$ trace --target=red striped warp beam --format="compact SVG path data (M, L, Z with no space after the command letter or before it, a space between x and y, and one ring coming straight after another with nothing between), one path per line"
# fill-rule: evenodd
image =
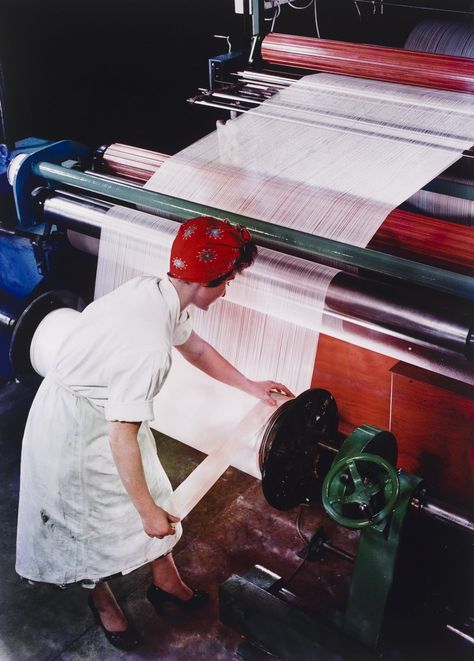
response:
M472 275L474 271L474 233L471 227L398 209L395 209L388 215L366 247L382 252L467 275Z
M262 58L271 63L306 69L419 86L445 90L474 93L474 60L469 58L443 55L363 44L355 44L344 42L276 33L270 33L263 40L261 50Z
M168 156L167 155L145 149L126 145L119 143L115 143L108 146L102 157L102 164L104 171L119 176L125 177L144 184L156 171Z
M383 252L469 275L474 272L474 233L470 227L397 209L394 209L387 217L368 245L369 248ZM164 154L136 147L116 143L109 146L103 156L103 165L106 172L145 184L169 156Z

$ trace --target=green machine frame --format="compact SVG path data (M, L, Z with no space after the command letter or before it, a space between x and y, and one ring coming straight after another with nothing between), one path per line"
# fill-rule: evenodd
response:
M345 612L331 611L325 620L315 619L304 610L293 604L282 578L257 565L243 576L234 575L220 586L220 614L222 621L238 631L256 646L287 661L332 660L349 661L375 658L383 629L388 601L393 582L404 523L410 501L422 484L422 479L393 468L397 455L396 442L392 434L364 424L355 430L344 442L324 480L322 490L323 504L330 517L345 527L362 530Z

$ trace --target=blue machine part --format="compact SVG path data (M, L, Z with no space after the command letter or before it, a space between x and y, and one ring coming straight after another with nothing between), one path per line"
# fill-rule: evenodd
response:
M37 150L52 144L52 142L39 138L31 137L19 141L15 143L15 149L10 152L6 144L0 144L0 195L11 194L12 190L7 177L8 166L15 156L21 153L32 153Z
M228 76L230 71L236 70L239 66L243 66L245 59L243 51L231 51L233 52L215 56L209 59L208 63L209 71L209 83L210 89L213 89L221 84L228 82Z
M4 234L0 233L0 291L5 293L20 300L25 299L37 285L41 282L42 278L38 265L34 250L34 246L30 238L9 233Z
M8 193L10 187L9 186L7 178L7 171L9 159L9 152L7 146L3 144L0 144L0 196Z
M88 147L76 142L65 140L47 144L47 146L40 146L30 153L26 150L17 150L21 153L28 153L18 170L13 185L13 189L18 219L18 226L24 228L32 228L38 224L34 204L31 197L31 192L37 187L45 183L41 178L33 174L33 167L36 163L44 161L56 164L63 164L67 161L70 166L76 163L80 165L90 162L91 158L91 151Z
M11 376L12 372L9 360L9 349L15 322L23 310L33 293L43 281L43 276L40 271L35 253L35 247L30 238L8 232L0 234L0 376L7 377Z
M13 190L17 212L17 230L0 228L0 377L12 377L13 373L9 357L10 347L17 320L31 301L44 287L50 274L49 255L51 244L48 236L43 236L45 224L38 222L31 194L34 189L43 183L41 179L32 173L32 166L39 161L46 161L57 164L67 161L72 164L90 161L90 149L72 141L51 142L35 138L29 138L16 144L16 149L10 153L4 145L0 145L0 196L11 196L12 190L7 180L7 168L12 159L19 154L25 154L25 158L19 167L14 179ZM26 234L25 228L34 229L34 233Z

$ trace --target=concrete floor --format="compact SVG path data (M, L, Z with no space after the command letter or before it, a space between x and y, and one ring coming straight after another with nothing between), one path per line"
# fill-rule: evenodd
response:
M284 576L289 575L302 561L297 555L303 544L295 529L295 513L280 513L268 506L262 495L259 482L231 467L184 522L184 534L174 553L175 560L188 584L208 590L211 597L210 605L194 614L183 613L171 606L165 616L158 617L143 597L149 582L148 570L144 568L110 583L143 638L143 644L133 653L121 652L110 646L99 627L94 622L86 604L87 592L83 588L73 587L63 591L47 585L31 585L19 578L14 571L17 502L22 431L33 392L14 382L0 384L0 513L3 531L0 544L0 661L17 661L25 659L74 661L88 659L151 659L176 660L201 659L212 660L240 658L238 651L242 638L218 620L217 586L234 573L243 573L257 562ZM174 485L178 485L202 459L204 455L175 441L157 435L157 445L161 460ZM338 579L339 570L332 568L326 574L323 583L329 585ZM336 599L342 599L347 583L341 582L341 588L329 588ZM317 524L319 514L310 512L303 523Z
M143 638L143 644L132 653L121 652L110 646L99 627L94 622L86 604L87 591L76 586L63 591L47 585L31 585L19 578L14 571L17 503L22 432L33 393L19 383L0 383L0 517L3 533L0 540L0 661L69 661L129 659L161 659L165 661L252 659L256 661L269 657L258 651L245 655L241 650L242 638L218 619L218 586L233 574L242 574L255 564L263 565L281 576L289 577L302 560L297 554L304 545L295 527L295 511L284 513L274 510L265 501L258 481L230 467L184 522L184 533L174 553L176 563L187 583L210 592L210 605L193 614L184 613L173 607L163 616L157 617L144 597L150 579L146 567L111 582L112 587ZM334 606L343 607L348 592L351 567L347 561L328 555L316 562L307 563L292 583L292 589L306 600L315 614ZM396 655L383 655L386 661L451 661L471 658L467 648L457 646L453 650L435 642L430 629L425 632L421 642L413 647L405 630L395 629L395 637L405 642L405 651ZM157 448L163 464L174 486L180 483L203 458L202 454L166 437L157 435ZM357 533L345 530L330 522L319 507L305 508L301 527L310 535L322 522L333 544L354 553L357 545ZM302 661L301 657L291 655L283 661ZM357 658L374 659L374 655L368 652Z

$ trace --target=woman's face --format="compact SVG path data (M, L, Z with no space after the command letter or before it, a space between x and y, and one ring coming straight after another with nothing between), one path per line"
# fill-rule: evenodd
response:
M226 289L235 276L233 276L222 283L214 287L209 287L202 285L199 288L193 301L194 305L200 309L206 310L217 300L222 297L225 297L226 293Z

